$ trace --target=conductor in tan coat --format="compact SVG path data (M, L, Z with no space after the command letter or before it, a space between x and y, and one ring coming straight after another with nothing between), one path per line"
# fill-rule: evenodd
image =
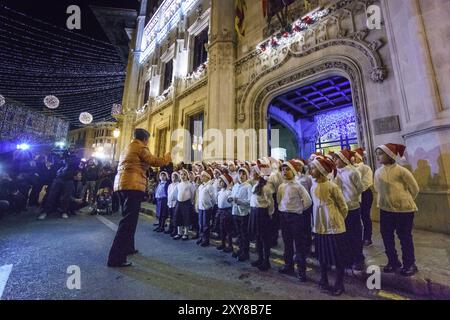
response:
M114 185L114 191L119 194L123 217L119 224L115 238L109 254L108 263L108 267L124 267L131 266L131 263L127 262L127 255L137 253L134 244L134 239L141 203L146 189L147 181L146 172L149 167L159 167L167 165L171 160L169 153L163 158L159 158L152 155L147 147L150 135L149 132L143 129L135 129L134 134L134 139L126 149L121 154L118 167L118 172L115 178Z

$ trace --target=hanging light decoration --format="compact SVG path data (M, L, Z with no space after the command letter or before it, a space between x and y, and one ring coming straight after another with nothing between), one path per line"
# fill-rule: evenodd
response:
M4 105L6 102L5 98L1 95L0 96L0 107Z
M59 103L59 99L55 96L51 95L44 97L44 104L50 109L54 109L58 108L60 101Z
M93 119L93 117L90 113L86 112L82 112L79 117L79 121L83 124L87 124L85 125L92 123Z

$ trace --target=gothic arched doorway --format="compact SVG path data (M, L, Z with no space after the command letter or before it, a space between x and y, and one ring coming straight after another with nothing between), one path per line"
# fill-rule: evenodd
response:
M307 159L312 152L320 151L324 153L341 150L343 148L355 148L358 144L358 129L353 102L351 85L349 80L342 76L330 76L303 86L292 89L277 96L272 99L267 110L269 137L273 137L269 140L269 152L274 158L287 159L299 156ZM279 141L279 145L274 145L273 141Z

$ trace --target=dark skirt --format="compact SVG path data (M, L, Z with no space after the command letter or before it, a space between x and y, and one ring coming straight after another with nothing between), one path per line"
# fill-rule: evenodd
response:
M352 263L353 251L346 232L341 234L315 234L315 246L318 259L321 265L333 266L340 267L349 267Z
M176 206L175 207L175 215L174 213L175 219L175 227L182 226L188 227L191 223L192 208L192 204L190 200L186 200L188 201L181 202L177 202Z
M248 231L249 235L249 240L251 241L259 239L269 240L273 237L272 232L272 221L270 217L268 212L268 208L257 208L251 207L249 219Z

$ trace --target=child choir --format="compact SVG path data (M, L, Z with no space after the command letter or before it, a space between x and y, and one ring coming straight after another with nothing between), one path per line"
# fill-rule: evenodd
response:
M220 244L216 249L230 254L239 261L249 260L250 241L255 241L258 259L250 264L262 271L270 270L270 249L277 245L280 228L284 247L284 265L278 270L282 274L296 274L301 283L307 281L306 268L306 257L310 255L314 243L314 255L319 260L321 276L319 286L330 294L338 296L345 292L344 283L345 269L364 270L365 262L363 247L372 245L372 228L370 215L373 199L372 186L377 193L377 204L380 209L380 229L388 261L383 271L388 273L399 272L406 277L418 272L415 262L412 232L414 215L417 210L415 202L419 189L416 181L410 172L396 163L396 159L403 156L406 147L396 144L386 144L375 149L376 157L381 167L374 173L364 161L365 151L361 148L351 151L346 149L326 155L314 152L307 161L300 158L282 162L272 158L264 158L254 162L232 161L221 163L195 163L191 172L185 169L174 171L169 181L169 173L162 171L159 176L160 181L155 194L159 224L155 231L169 233L174 240L189 240L189 227L196 231L194 238L199 246L206 247L210 245L211 233L218 233ZM403 262L399 260L395 246L395 231L401 242ZM337 271L334 285L329 285L328 272L332 266ZM233 237L237 237L237 249L233 245ZM170 218L167 231L165 222Z

